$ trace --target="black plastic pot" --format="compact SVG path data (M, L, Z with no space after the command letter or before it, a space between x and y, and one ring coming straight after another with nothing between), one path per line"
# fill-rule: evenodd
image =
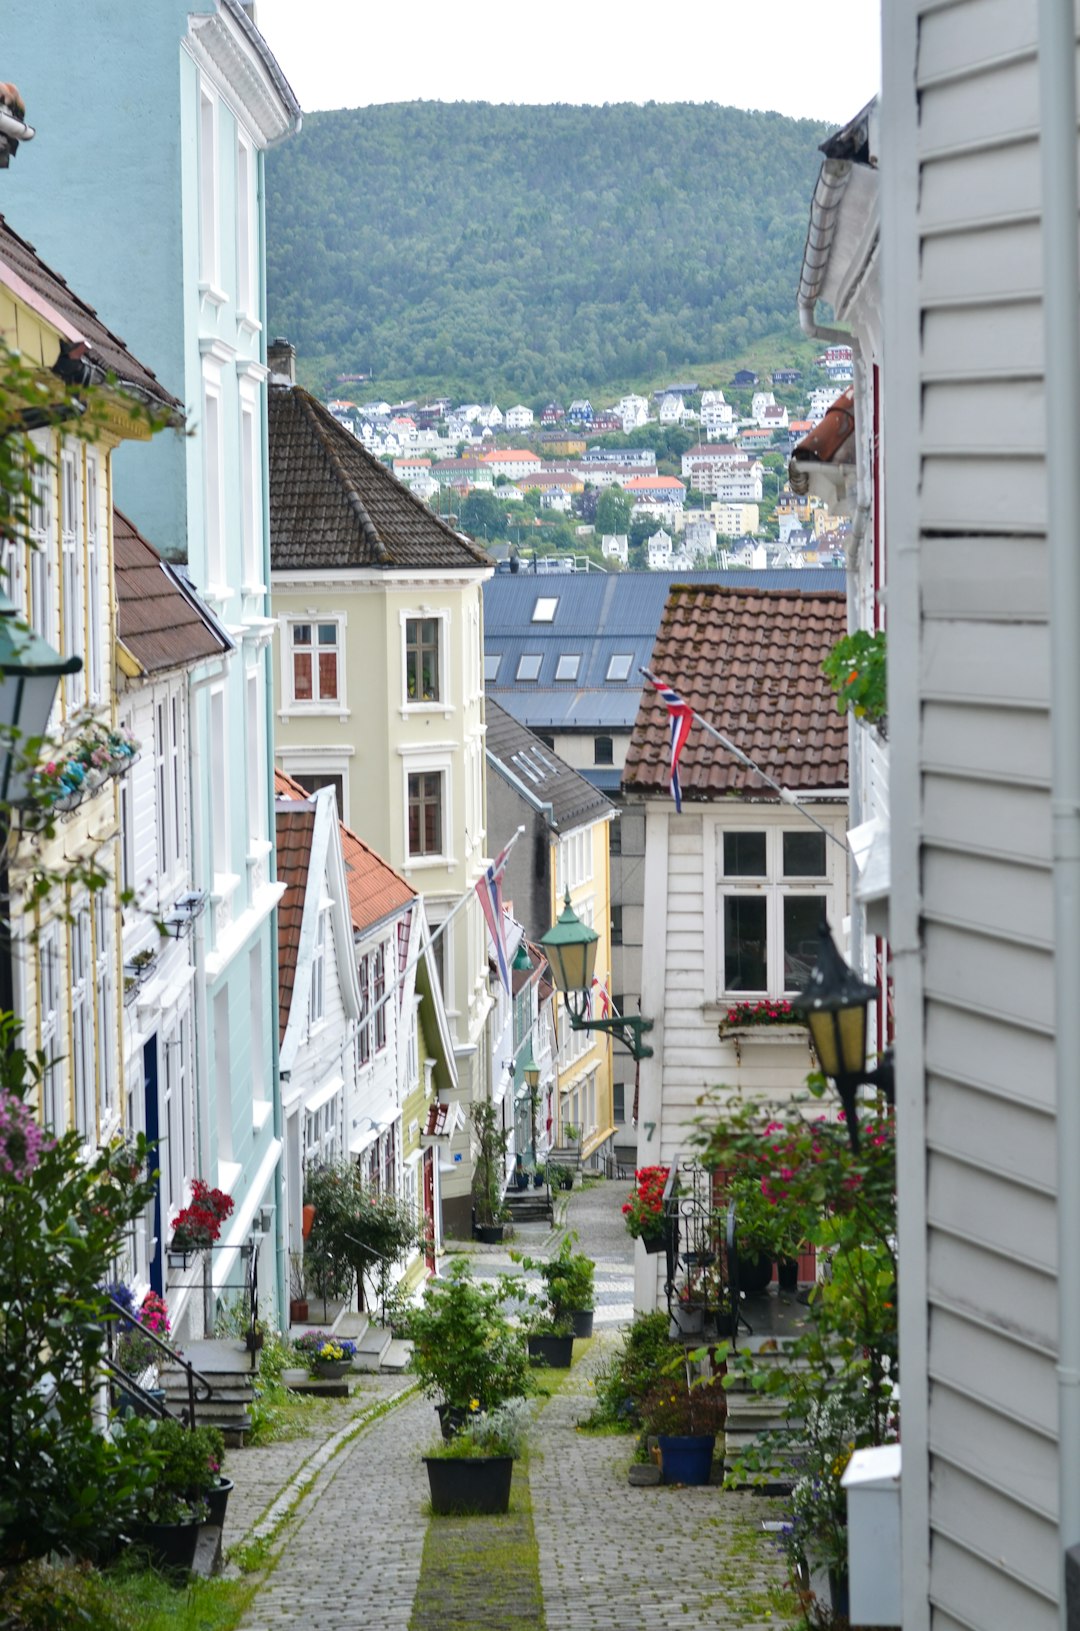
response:
M573 1323L573 1338L586 1339L591 1337L593 1333L594 1311L590 1309L571 1312L570 1317Z
M493 1514L507 1513L509 1507L513 1462L511 1457L444 1458L425 1456L433 1512L438 1515Z
M208 1522L220 1528L224 1527L229 1496L234 1488L233 1481L222 1476L215 1487L205 1496L209 1510Z
M739 1289L747 1297L759 1296L765 1292L772 1278L772 1258L765 1254L744 1254L740 1251L739 1260Z
M464 1407L455 1406L445 1403L440 1403L435 1406L440 1422L440 1427L443 1439L449 1441L465 1426L469 1413Z
M528 1351L530 1359L537 1359L545 1366L551 1368L570 1368L573 1356L573 1335L565 1336L543 1335L530 1335L528 1339Z
M779 1287L786 1292L796 1292L798 1287L799 1264L797 1258L791 1258L779 1257L777 1261L777 1275Z
M186 1523L158 1524L145 1522L133 1527L131 1538L133 1546L145 1555L154 1567L168 1573L190 1572L194 1562L201 1526L199 1522L191 1521Z
M474 1229L475 1238L481 1243L490 1244L497 1244L503 1242L504 1226L503 1222L489 1225L475 1224Z

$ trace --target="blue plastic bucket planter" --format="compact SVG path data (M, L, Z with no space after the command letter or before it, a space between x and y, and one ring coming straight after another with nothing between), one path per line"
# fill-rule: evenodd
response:
M709 1482L715 1444L715 1435L685 1436L658 1435L664 1484L705 1485Z

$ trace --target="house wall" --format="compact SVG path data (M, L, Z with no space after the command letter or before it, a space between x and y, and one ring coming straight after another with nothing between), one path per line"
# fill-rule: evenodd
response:
M615 1132L612 1098L612 1043L603 1032L574 1032L568 1023L563 1000L556 994L553 1000L557 1038L558 1072L557 1112L554 1117L553 1142L561 1143L567 1123L583 1127L581 1153L584 1158L600 1154ZM594 928L598 935L595 975L611 994L610 873L608 846L608 822L604 819L584 829L589 844L591 876L570 884L571 904L580 919ZM550 922L554 923L563 905L563 880L558 863L551 878ZM592 1018L602 1017L598 999L594 999ZM560 844L565 846L573 834L561 837Z
M884 9L883 280L886 289L886 492L892 549L889 609L893 876L890 929L896 960L901 1350L904 1382L904 1625L912 1631L1008 1623L1040 1631L1060 1623L1056 1375L1058 1300L1054 1190L1056 1163L1047 562L1041 289L1038 30L1035 0L904 6L889 0ZM1015 410L1006 439L992 408L1006 391Z

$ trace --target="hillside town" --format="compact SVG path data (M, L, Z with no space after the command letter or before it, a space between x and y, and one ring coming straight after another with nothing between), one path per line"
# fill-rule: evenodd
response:
M162 0L131 18L111 0L56 9L10 0L0 102L0 1616L3 1631L332 1628L584 1631L683 1625L1055 1631L1080 1617L1080 1286L1067 1270L1080 1230L1077 985L1080 981L1080 623L1076 30L1071 6L987 20L983 0L884 2L884 88L845 123L813 138L791 333L813 363L702 373L609 403L323 400L267 304L268 151L304 139L305 113L248 0ZM61 62L93 65L92 94L75 98ZM1001 402L1027 403L1004 445Z

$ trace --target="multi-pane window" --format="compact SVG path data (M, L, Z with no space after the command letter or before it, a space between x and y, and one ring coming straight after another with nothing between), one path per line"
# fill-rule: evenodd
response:
M443 773L439 771L427 771L410 774L408 778L408 854L415 856L438 855L443 854Z
M199 168L200 224L200 278L203 283L216 286L218 279L217 115L216 103L204 90L200 95Z
M45 1124L59 1135L67 1129L65 1042L62 1035L60 925L53 920L40 931L37 948L37 965L40 1023L40 1048L46 1062L42 1085L43 1091L43 1116Z
M721 987L723 993L758 993L775 996L802 988L817 959L817 930L826 915L829 886L825 834L801 828L756 830L738 828L721 832L719 848Z
M614 748L612 736L600 735L594 738L594 765L612 765Z
M88 902L75 910L69 927L71 1052L76 1126L86 1141L96 1138L94 1049L93 1042L94 1017L92 999L93 974L91 913Z
M115 1031L115 918L104 896L98 893L94 901L94 973L96 1052L96 1109L99 1129L106 1127L116 1116L115 1049L111 1042Z
M294 703L339 701L339 629L337 622L298 622L290 625L292 687Z
M386 944L358 959L358 979L360 995L360 1011L358 1035L358 1058L361 1065L366 1064L373 1055L385 1049L387 1040L387 1009L384 1000L386 993Z
M309 994L309 1026L314 1026L323 1020L325 1013L326 953L327 946L329 910L324 908L319 910L311 967L311 978Z
M406 691L409 702L438 702L441 698L439 661L440 649L440 621L436 618L407 618L405 623Z
M61 551L62 573L62 638L64 656L85 658L85 638L83 572L84 537L79 455L78 448L66 447L61 455ZM65 678L66 696L69 708L81 707L86 700L86 680L85 665Z
M222 416L219 386L204 378L203 406L204 418L203 446L204 454L206 550L208 586L220 594L226 583L224 523L224 456L222 444Z
M556 860L556 893L560 900L567 888L573 890L593 878L593 850L591 829L583 828L566 836L559 841Z
M365 955L358 960L358 974L360 1005L357 1048L359 1064L365 1065L371 1058L370 993L371 960L369 955Z
M340 1124L341 1094L339 1089L324 1102L306 1111L304 1121L304 1146L305 1164L309 1166L332 1162L340 1155Z
M158 868L163 877L170 877L182 861L184 853L184 833L181 749L181 712L179 695L159 695L154 707L154 734L157 828Z
M386 1008L383 1001L386 983L385 970L385 949L381 945L375 953L372 960L372 1000L374 1024L374 1043L376 1052L381 1051L386 1045Z
M88 633L87 654L87 678L90 702L100 702L104 694L103 661L103 634L102 627L103 605L102 564L103 553L99 533L99 472L96 452L88 450L86 456L86 573Z
M180 1205L185 1177L194 1160L189 1080L189 1026L186 1014L164 1042L162 1068L164 1090L163 1119L166 1146L161 1165L168 1184L168 1210Z
M51 643L57 642L56 611L57 597L52 587L55 571L55 545L53 489L53 471L46 462L34 465L31 482L28 621L38 634Z

